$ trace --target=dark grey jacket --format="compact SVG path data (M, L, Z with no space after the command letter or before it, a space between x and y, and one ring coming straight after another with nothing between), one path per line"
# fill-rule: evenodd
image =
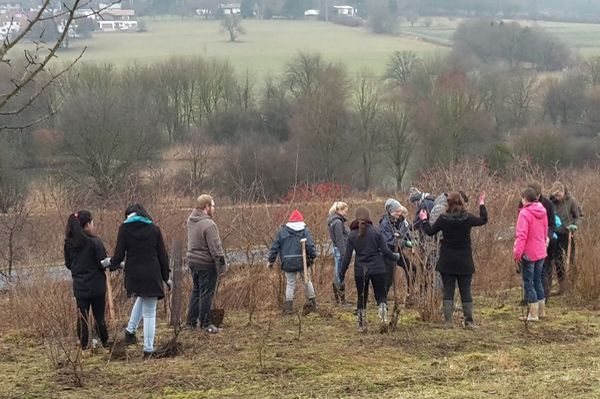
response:
M334 246L338 248L342 256L345 254L348 237L349 229L345 225L346 220L341 214L335 213L329 216L327 222L329 234L331 239Z
M274 263L279 255L281 262L281 267L284 272L298 272L303 270L303 264L301 244L300 239L307 238L306 246L307 258L307 264L311 266L316 256L316 248L312 237L307 227L299 228L297 223L288 223L281 228L270 249L268 259L269 263Z

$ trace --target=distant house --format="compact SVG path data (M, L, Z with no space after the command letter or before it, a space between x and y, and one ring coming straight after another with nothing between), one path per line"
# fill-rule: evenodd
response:
M12 2L0 1L0 14L9 14L22 12L23 10L22 4L18 2Z
M109 8L100 11L100 18L89 18L95 19L98 26L98 30L102 32L129 31L139 31L139 22L135 18L135 11L132 9Z
M19 32L21 28L21 23L18 21L11 20L13 21L4 21L0 23L0 40L4 40L6 37L10 36Z
M344 16L356 16L358 12L358 11L355 7L346 5L341 5L339 6L333 6L333 8L337 13L337 15Z
M239 3L231 3L227 4L221 4L219 5L219 9L222 13L224 15L237 15L241 14L241 4Z
M320 14L320 10L316 9L309 9L304 12L304 16L308 18L315 18L319 16Z

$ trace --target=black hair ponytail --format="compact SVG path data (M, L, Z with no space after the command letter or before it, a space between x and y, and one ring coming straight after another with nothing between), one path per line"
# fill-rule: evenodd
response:
M76 212L70 215L67 222L65 233L65 241L68 246L73 248L77 248L81 247L83 243L85 238L84 233L84 227L92 221L92 216L91 212L85 210L81 210L83 211Z

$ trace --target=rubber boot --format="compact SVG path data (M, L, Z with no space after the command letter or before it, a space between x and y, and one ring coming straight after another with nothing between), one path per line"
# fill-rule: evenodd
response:
M380 323L383 324L387 325L388 323L388 312L387 305L386 303L383 303L379 304L379 309L378 316L379 314Z
M367 327L367 323L366 310L364 309L358 309L357 312L357 325L358 329L361 333L365 331Z
M540 320L546 319L546 303L545 299L538 301L538 316Z
M524 321L539 321L539 302L528 304L529 310L527 317L520 317L519 320Z
M445 321L444 328L447 329L452 329L453 327L453 319L454 305L454 301L452 300L445 300L443 301L443 305L444 323Z
M476 327L473 317L473 302L462 303L464 319L463 324L464 328L469 329L477 328Z
M293 314L293 301L285 301L283 312L284 314L288 315Z

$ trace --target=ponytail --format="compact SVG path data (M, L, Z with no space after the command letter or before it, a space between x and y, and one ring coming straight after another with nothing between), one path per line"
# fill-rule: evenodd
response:
M67 222L65 233L65 240L68 245L72 247L77 248L81 247L85 238L84 231L85 226L92 221L92 216L91 212L85 210L81 210L83 211L76 212L70 215Z

